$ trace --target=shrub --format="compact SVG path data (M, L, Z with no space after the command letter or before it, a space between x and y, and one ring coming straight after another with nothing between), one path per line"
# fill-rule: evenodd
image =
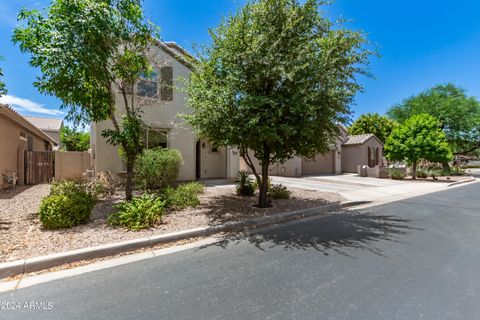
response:
M97 174L94 180L88 183L89 187L93 192L99 196L104 197L109 196L113 196L120 185L120 180L118 176L113 174L109 171L105 171Z
M73 191L69 189L68 192L63 193L59 193L62 187L59 187L53 191L57 192L48 196L42 200L39 212L40 221L41 221L44 228L51 229L55 229L66 228L85 223L89 220L90 215L95 203L95 200L93 196L83 191ZM66 184L62 186L66 188L74 187L70 184Z
M56 181L51 185L50 195L56 195L80 193L85 193L90 195L96 200L99 198L103 197L108 193L107 186L101 181L96 179L89 182L82 182L70 180L62 180Z
M428 169L426 173L427 173L427 176L429 176L433 178L435 180L437 180L439 176L443 175L443 173L442 169L437 168L433 167L429 169Z
M59 181L54 181L51 186L50 193L50 195L56 195L69 194L81 192L86 192L86 188L85 187L82 183L71 180L57 180Z
M453 166L450 171L450 175L459 176L463 175L465 174L465 170L461 168L458 166Z
M165 211L165 201L154 195L150 194L144 194L138 197L134 197L131 201L125 201L116 206L117 211L110 215L107 220L108 224L115 226L119 226L127 228L131 230L139 230L151 227L153 225L161 219Z
M388 171L391 178L391 179L398 180L403 180L405 177L406 176L404 171L402 169L396 168L389 168L389 170Z
M189 207L194 207L200 204L200 200L198 198L198 194L202 193L205 187L201 184L196 182L190 182L192 183L181 184L177 188L167 187L163 192L163 196L166 203L166 207L174 209L181 209Z
M237 172L237 177L235 181L234 181L236 185L236 191L237 195L244 196L253 196L256 189L257 189L257 185L254 180L250 175L250 172L245 170L241 170Z
M181 154L177 149L171 149L158 148L154 149L145 150L137 159L135 163L135 172L137 185L144 189L162 189L167 187L173 185L177 178L179 170L183 162Z
M428 169L419 168L418 170L417 168L416 176L419 178L427 178L428 176Z
M291 195L291 193L284 185L280 184L272 184L269 188L268 193L271 198L272 196L272 199L290 199Z

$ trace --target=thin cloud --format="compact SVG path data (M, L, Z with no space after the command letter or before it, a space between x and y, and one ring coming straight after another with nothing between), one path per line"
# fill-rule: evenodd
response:
M0 97L0 103L7 104L11 107L17 111L22 112L27 112L46 115L56 116L61 115L65 115L65 113L59 110L53 109L49 109L37 103L30 100L21 98L11 95L7 95Z

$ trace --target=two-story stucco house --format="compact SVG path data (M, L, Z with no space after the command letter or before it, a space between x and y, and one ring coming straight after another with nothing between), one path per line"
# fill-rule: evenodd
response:
M184 161L179 173L179 180L185 181L190 180L214 178L234 178L239 168L239 156L236 150L229 148L216 148L206 141L200 141L181 116L189 112L186 105L186 95L182 88L184 84L182 79L187 79L193 69L187 58L188 53L174 42L158 42L156 46L151 48L150 53L155 72L153 79L142 79L135 84L132 94L142 103L143 120L148 127L145 133L145 144L147 148L165 147L178 149L181 153ZM113 128L110 120L91 124L91 146L94 168L96 172L109 171L116 174L124 172L126 168L124 162L118 154L118 148L108 144L101 134L104 129ZM119 93L116 98L118 116L122 111L122 100Z

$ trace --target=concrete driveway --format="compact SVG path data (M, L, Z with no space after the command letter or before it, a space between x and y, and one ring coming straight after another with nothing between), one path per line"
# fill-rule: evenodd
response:
M307 176L298 178L271 176L272 183L280 183L286 186L329 192L335 192L343 196L349 201L365 201L369 202L382 203L395 200L399 200L414 196L423 195L428 193L446 190L451 187L448 183L419 181L403 181L387 179L380 179L364 177L360 177L355 174L344 174L340 175Z

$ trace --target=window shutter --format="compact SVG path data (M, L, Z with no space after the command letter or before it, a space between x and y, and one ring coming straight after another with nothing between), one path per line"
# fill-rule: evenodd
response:
M124 87L125 87L125 91L127 95L133 95L133 84L125 84Z
M173 99L173 67L171 66L163 66L165 67L161 67L161 100L166 101L172 101Z
M27 139L27 150L29 151L33 151L33 140L32 136L28 136Z

